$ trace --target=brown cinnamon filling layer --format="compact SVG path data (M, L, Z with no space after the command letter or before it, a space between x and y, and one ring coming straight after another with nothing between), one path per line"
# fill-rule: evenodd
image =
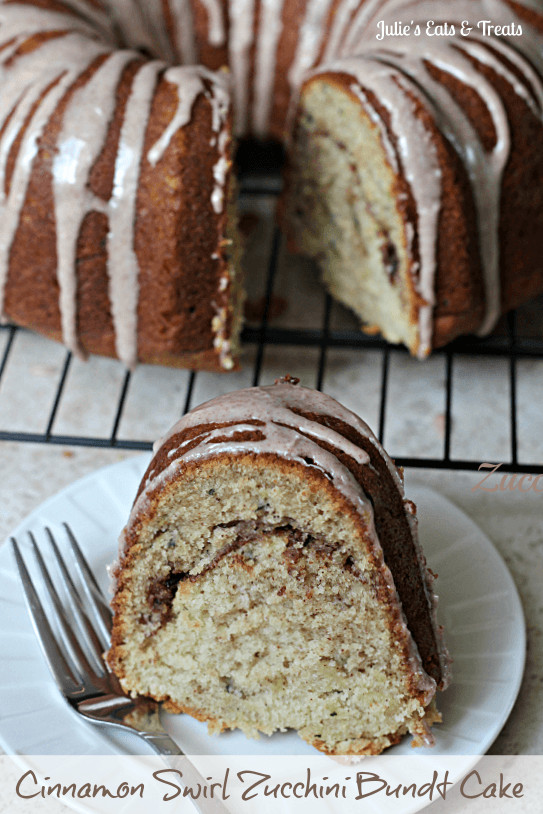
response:
M354 181L360 194L360 200L368 218L375 222L380 240L379 250L381 255L383 268L391 285L397 283L400 263L397 249L391 239L389 232L378 218L369 200L363 194L362 178L357 163L353 160L349 165ZM330 132L322 130L313 130L313 136L327 139L343 152L348 153L347 145L333 136ZM296 213L300 218L304 218L306 228L311 229L311 215L306 212L302 206L298 205ZM361 225L354 205L351 205L351 214L357 230L361 234ZM328 209L329 217L331 222L335 221L334 213ZM306 191L311 186L311 180L305 179ZM317 185L313 182L315 196L319 196ZM307 112L305 115L307 119L313 119ZM326 203L321 199L320 203L323 207Z
M284 532L288 533L288 541L283 555L290 573L304 556L304 550L311 549L316 557L329 558L338 546L327 542L323 535L315 534L294 528L291 521L285 518L280 524L271 525L261 521L250 520L242 521L233 521L216 526L215 528L233 528L237 531L235 539L220 549L198 574L176 571L173 563L168 563L171 570L167 577L154 579L149 584L146 601L150 612L141 621L146 622L154 621L153 634L171 619L173 602L180 583L188 580L193 583L215 568L223 558L271 534ZM363 579L362 575L354 570L352 557L348 556L345 561L345 568L359 578Z

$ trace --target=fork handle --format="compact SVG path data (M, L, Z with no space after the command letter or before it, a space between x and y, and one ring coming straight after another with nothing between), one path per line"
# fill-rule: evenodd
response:
M139 734L145 741L157 754L165 756L184 755L184 753L178 746L169 736L167 733L155 732L140 732Z

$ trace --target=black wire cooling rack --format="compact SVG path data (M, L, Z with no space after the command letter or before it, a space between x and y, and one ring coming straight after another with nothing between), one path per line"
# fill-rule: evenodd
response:
M399 454L387 442L387 428L405 408L396 391L391 395L393 376L391 360L402 357L413 367L415 378L426 363L411 362L405 352L357 329L351 319L346 326L332 314L337 307L323 290L319 295L323 299L319 322L302 328L275 324L273 309L278 283L278 273L284 248L278 227L272 225L261 282L260 311L257 319L245 327L242 337L244 347L249 350L250 361L245 363L245 383L259 385L267 375L265 356L269 349L288 349L295 357L312 359L303 383L325 390L330 355L339 351L371 355L371 368L378 387L374 428L400 466L454 470L476 470L483 461L501 464L501 470L513 473L542 474L543 466L537 404L531 411L537 416L533 426L525 422L523 452L519 448L519 404L518 367L529 363L529 369L522 372L543 391L543 334L532 327L539 308L533 306L529 316L513 313L503 320L499 331L489 337L460 339L432 356L443 361L438 383L441 390L441 454ZM64 357L48 372L52 378L46 399L33 403L33 409L41 414L44 428L37 431L2 428L2 414L0 409L0 441L141 450L151 450L152 438L128 436L118 433L135 375L119 367L119 386L113 396L101 393L97 383L95 399L113 398L108 426L70 434L57 429L57 418L65 397L66 384L76 361L68 351L62 351ZM508 449L497 462L491 451L479 450L476 455L454 453L452 441L454 421L456 367L468 358L476 363L471 376L484 377L486 366L499 359L501 389L507 403L506 412L502 405L501 423ZM270 209L280 189L280 178L266 167L260 173L242 172L241 183L241 202L248 212L264 202ZM0 397L8 368L13 364L14 351L18 338L26 332L8 324L0 328L3 350L0 361ZM199 377L211 374L185 373L177 395L179 415L187 411L193 404ZM490 387L487 402L477 401L482 426L492 411L492 393ZM218 374L219 390L235 389L228 385L229 374ZM23 368L15 372L23 390L29 372ZM161 394L149 392L149 410ZM411 426L421 418L411 410ZM180 371L169 371L165 375L177 376Z

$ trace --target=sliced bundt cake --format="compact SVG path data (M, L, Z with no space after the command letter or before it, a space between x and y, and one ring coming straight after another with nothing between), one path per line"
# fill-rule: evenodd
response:
M0 317L63 341L73 352L115 355L130 367L140 361L228 371L237 365L243 299L232 165L235 134L286 142L291 161L283 217L293 247L317 259L329 290L361 318L367 329L408 346L419 358L463 333L489 333L501 314L543 291L542 250L543 220L543 17L537 0L296 0L205 0L0 0ZM462 22L474 18L491 21L490 29L463 34ZM394 36L394 24L408 18L419 35ZM456 33L440 37L427 26L430 20L445 21Z
M435 617L435 597L418 542L415 506L404 499L401 475L365 423L331 398L286 379L271 386L235 392L206 403L184 417L159 446L143 480L128 523L122 535L114 601L115 621L109 661L128 691L164 701L167 709L208 721L211 731L239 728L249 736L292 728L321 751L336 754L374 754L397 742L406 731L412 733L416 743L431 743L429 726L439 718L434 705L435 691L447 685L447 658Z

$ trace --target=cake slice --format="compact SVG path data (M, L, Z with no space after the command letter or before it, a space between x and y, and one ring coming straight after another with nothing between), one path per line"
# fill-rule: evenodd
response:
M286 194L283 198L283 221L291 250L313 257L331 294L355 313L367 333L381 333L389 342L403 344L419 359L462 333L476 333L485 317L486 298L478 241L476 208L464 165L420 100L389 66L339 60L334 69L318 71L303 84L290 152ZM499 280L494 281L493 292L499 292ZM493 322L500 311L496 304Z
M403 497L402 476L365 423L330 397L302 387L288 377L270 387L252 388L218 397L187 414L160 443L146 473L122 536L114 602L114 626L109 661L127 691L164 701L169 711L186 712L208 723L211 732L238 728L251 737L291 728L321 751L331 754L377 754L410 731L416 744L431 744L430 724L440 719L434 704L435 692L448 684L448 661L436 620L432 581L417 541L416 509Z

